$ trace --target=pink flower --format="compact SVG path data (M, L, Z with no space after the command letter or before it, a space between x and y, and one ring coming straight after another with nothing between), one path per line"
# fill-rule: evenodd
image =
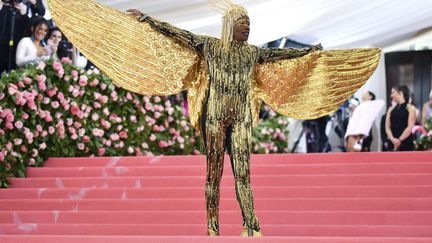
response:
M14 127L12 123L10 122L6 122L6 124L5 125L8 130L12 130Z
M116 101L118 98L118 96L116 91L112 91L110 95L113 100Z
M49 97L53 97L56 93L56 90L52 89L48 90L46 92Z
M149 138L150 142L151 140L152 142L156 140L156 136L153 134L151 134Z
M18 92L18 87L16 85L9 83L8 89L8 93L11 95L13 95Z
M69 127L68 130L70 134L76 134L76 129L72 127Z
M23 80L25 84L29 85L30 84L31 84L32 79L27 77L26 76Z
M90 86L94 87L98 85L99 84L99 80L98 79L94 79L90 84Z
M52 126L51 125L48 129L48 133L52 135L53 133L54 135L55 130L56 129Z
M49 123L50 122L54 121L53 120L52 116L48 113L45 117L44 120Z
M128 99L126 100L132 100L133 98L131 94L132 93L127 92L126 98Z
M121 138L120 137L117 133L114 133L110 135L110 139L113 141L117 141Z
M45 83L43 82L38 82L38 89L42 91L45 91L47 88Z
M152 107L151 103L146 103L145 105L145 109L150 111L151 109L152 111Z
M0 161L4 161L5 157L4 153L1 151L0 152Z
M6 118L6 122L13 122L15 120L15 116L11 113L7 114Z
M22 122L18 120L18 121L15 122L15 126L17 129L21 129L23 127L23 123Z
M128 152L129 154L133 154L135 151L132 147L128 147Z
M80 151L81 149L81 151L85 149L85 145L83 143L79 143L77 146Z
M73 89L72 94L73 97L78 97L80 94L80 90L78 89Z
M29 160L29 164L30 166L35 165L36 162L34 158L30 158Z
M157 103L158 103L162 100L161 99L159 96L155 96L154 98L154 102Z
M195 149L193 152L194 155L199 155L202 153L200 151Z
M104 95L105 96L100 96L102 97L98 100L103 104L106 104L108 101L108 97Z
M38 83L39 82L45 83L46 79L47 79L45 75L37 75L36 79Z
M41 137L45 138L48 134L48 132L46 131L42 131L41 133Z
M131 122L136 123L137 121L137 119L135 115L131 115L130 118Z
M86 129L83 128L79 129L78 134L80 137L84 136L85 134L85 130Z
M78 139L78 135L77 134L73 134L72 136L71 134L71 139L75 141L76 140Z
M158 125L154 125L152 128L152 131L155 132L159 132L159 126Z
M94 102L93 104L95 109L99 109L103 106L98 102Z
M90 141L90 137L86 136L85 135L82 139L83 143L89 143Z
M149 148L148 144L144 142L144 143L141 144L141 147L144 149L148 149Z
M51 103L51 106L55 109L59 108L60 105L59 102L55 101Z
M75 128L77 128L78 129L82 127L82 123L78 122L74 122L74 124L73 124Z
M8 149L9 151L12 150L13 146L14 145L10 142L6 144L7 151Z
M106 151L105 148L99 148L98 150L98 154L99 156L103 156L104 155Z
M63 70L63 68L62 64L58 62L54 62L53 65L53 69L56 71L60 71L62 68Z
M119 134L119 135L121 139L125 139L129 136L128 135L126 131L121 131Z
M92 134L96 137L103 137L104 133L105 132L101 129L95 128L92 130Z
M181 144L183 144L185 140L184 139L183 137L177 137L178 142Z
M25 87L24 83L22 81L18 81L17 85L18 83L18 87L23 88Z
M60 102L64 100L64 94L60 92L57 94L57 98Z
M37 67L37 69L42 70L44 70L46 66L46 63L44 62L40 62Z
M88 80L87 76L84 75L80 77L79 81L79 85L83 87L87 85L88 84Z
M161 115L161 113L159 112L155 112L154 115L155 119L159 119Z
M21 145L22 143L22 139L16 138L14 140L14 144L17 145Z
M74 115L77 115L81 112L78 106L75 104L76 105L72 105L70 111L71 109L71 113Z
M38 124L36 127L36 129L38 132L42 132L43 131L43 127L42 126Z
M44 150L48 147L47 146L46 143L43 143L39 145L39 149Z
M34 149L32 149L32 157L34 157L38 156L38 150Z
M5 133L6 132L2 129L0 129L0 135L4 135Z
M71 64L72 62L72 60L71 59L67 57L63 57L61 60L62 63L67 64Z
M73 70L72 69L71 74L73 78L77 78L79 74L77 70Z
M21 145L20 150L22 153L26 153L28 150L26 146L25 145Z
M107 84L103 83L101 83L100 86L102 90L105 90L107 88Z
M160 148L165 148L169 145L164 141L159 141L159 142L158 144Z

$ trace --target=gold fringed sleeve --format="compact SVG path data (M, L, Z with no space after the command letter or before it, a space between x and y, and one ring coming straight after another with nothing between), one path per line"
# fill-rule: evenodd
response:
M257 83L254 89L255 95L261 99L277 112L290 117L304 120L317 118L333 112L368 80L376 68L380 58L380 49L374 48L368 49L356 49L321 51L316 51L299 58L283 60L258 64L255 70L255 79Z
M197 54L182 44L154 30L148 23L140 23L136 19L121 12L96 3L91 0L49 0L49 7L55 22L70 41L88 58L99 68L112 79L116 85L134 92L147 95L168 95L177 93L189 87L191 83L196 77L196 70L194 70L198 64L199 58Z

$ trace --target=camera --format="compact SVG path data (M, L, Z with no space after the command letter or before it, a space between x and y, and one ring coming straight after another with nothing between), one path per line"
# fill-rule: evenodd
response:
M73 46L71 45L73 44L68 41L60 41L59 46L59 48L61 48L65 50L69 50L72 49Z

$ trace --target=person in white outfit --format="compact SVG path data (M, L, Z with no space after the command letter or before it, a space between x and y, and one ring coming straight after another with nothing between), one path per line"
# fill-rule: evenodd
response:
M362 103L357 107L355 109L349 121L347 131L345 135L346 146L347 152L353 152L368 151L363 149L363 143L364 139L370 136L370 132L374 122L377 117L384 106L384 100L375 100L375 96L372 92L368 91L362 95Z
M42 17L35 17L31 25L31 37L25 37L21 39L17 47L16 58L16 63L18 67L22 67L28 64L37 64L43 61L50 59L55 52L54 47L46 44L45 39L48 29L48 22Z

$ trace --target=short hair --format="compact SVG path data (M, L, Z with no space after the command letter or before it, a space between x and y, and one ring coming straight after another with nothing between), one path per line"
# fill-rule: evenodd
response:
M376 96L373 92L369 91L368 92L371 97L371 100L375 100L376 98Z

